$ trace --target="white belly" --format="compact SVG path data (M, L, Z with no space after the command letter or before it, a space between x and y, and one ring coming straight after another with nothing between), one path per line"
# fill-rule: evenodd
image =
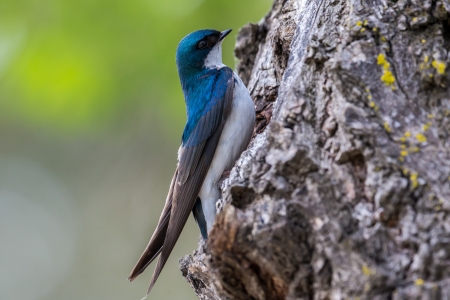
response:
M209 232L214 222L216 211L216 202L221 196L218 184L222 174L226 170L230 170L243 151L245 150L250 140L253 131L255 119L255 111L253 102L247 89L239 77L234 73L235 83L231 112L225 124L220 138L210 167L200 191L199 196L202 202L202 206L207 225L207 231Z

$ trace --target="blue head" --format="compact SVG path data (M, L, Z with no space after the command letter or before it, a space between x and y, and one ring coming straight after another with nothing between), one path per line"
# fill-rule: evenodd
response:
M176 61L181 82L182 80L187 77L198 74L205 68L209 68L222 65L222 58L221 43L225 36L229 34L232 30L227 30L222 32L210 29L206 29L193 32L189 34L181 40L178 46L176 56Z

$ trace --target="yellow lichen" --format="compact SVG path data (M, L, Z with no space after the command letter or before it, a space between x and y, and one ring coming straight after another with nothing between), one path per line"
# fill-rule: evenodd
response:
M362 267L362 271L365 276L370 276L371 272L369 268L368 269L367 265L364 264Z
M421 133L417 133L419 134L416 134L416 139L421 143L423 143L427 141L427 140L426 136Z
M369 276L375 274L376 274L376 270L372 269L371 269L365 264L363 264L362 269L362 271L365 276Z
M429 56L427 55L425 55L423 59L423 62L419 64L419 68L420 70L424 70L429 68Z
M405 137L401 137L400 140L400 142L406 142L406 138Z
M422 126L422 130L425 131L427 131L431 126L432 125L431 122L429 122L427 123Z
M361 26L363 25L362 21L358 21L356 22L356 26L362 27Z
M400 157L402 156L398 157L398 159L401 163L402 162L404 161L404 157Z
M436 70L439 73L437 74L441 74L441 75L445 73L446 66L445 62L438 60L434 60L432 63L432 65Z
M369 104L369 106L373 108L374 107L377 105L372 101L370 101Z
M434 115L432 114L428 114L428 116L426 116L430 119L433 119L434 117Z
M420 278L419 278L415 280L414 284L418 286L422 286L424 284L424 280Z
M395 78L393 74L389 69L390 68L390 64L386 59L385 55L382 53L380 53L377 57L377 64L382 66L383 70L383 73L380 79L388 86L392 86L395 81Z
M426 43L426 40L424 39L421 40L422 43Z
M436 211L438 211L442 209L442 206L441 205L437 205L435 208Z
M373 29L373 32L377 32L378 30L377 26L376 28L375 26Z
M412 146L411 151L416 153L420 151L420 148L418 147L413 147Z
M360 32L364 32L366 29L365 28L361 28Z
M391 129L388 123L387 122L383 122L385 123L383 124L384 128L387 132L391 132Z
M368 20L364 20L363 25L366 26L368 25Z
M413 189L417 188L419 184L418 181L418 174L416 172L412 172L410 176L410 180L412 184Z
M395 78L391 71L387 70L384 70L383 73L382 77L381 75L381 80L387 85L389 86L393 84L395 82Z
M380 53L377 57L377 63L378 65L382 65L385 66L387 63L387 67L389 67L389 62L387 62L384 54L382 53Z
M384 42L386 42L386 38L383 36L382 35L381 40Z
M409 172L408 167L407 169L406 167L402 169L402 173L405 175L407 175Z
M404 136L407 138L411 136L411 134L408 130L407 132L405 132Z
M403 143L400 147L402 148L400 149L406 149L406 145L404 144Z
M407 150L402 150L400 153L401 156L404 157L405 157L409 154Z

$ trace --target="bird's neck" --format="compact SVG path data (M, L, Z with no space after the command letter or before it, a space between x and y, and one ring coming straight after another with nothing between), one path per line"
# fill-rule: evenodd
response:
M214 84L216 80L216 76L220 74L220 69L203 68L197 72L193 73L185 74L180 74L180 79L185 100L188 117L195 113L198 110L202 110L202 109L210 99L210 97L206 95L212 91Z
M210 68L205 67L201 68L188 70L182 70L185 72L179 72L180 81L181 83L183 91L186 99L188 95L189 95L197 90L203 89L205 84L207 85L209 79L210 81L212 76L218 72L218 68Z

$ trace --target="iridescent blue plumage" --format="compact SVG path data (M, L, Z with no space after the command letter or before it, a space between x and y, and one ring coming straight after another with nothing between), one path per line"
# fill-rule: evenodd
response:
M155 283L178 239L191 211L199 226L202 236L205 240L213 225L216 212L215 203L221 197L218 183L223 172L230 169L248 144L253 131L255 113L253 103L247 89L238 76L229 68L222 64L221 43L223 39L231 30L222 31L208 30L197 31L188 35L180 42L177 50L176 59L181 85L184 95L187 114L187 121L183 132L181 145L178 154L178 163L159 222L144 252L130 274L129 279L133 281L159 255L158 262L148 291L149 293Z
M176 59L180 81L185 98L187 114L188 119L183 133L182 140L183 146L187 147L196 145L208 138L216 127L219 120L215 118L215 124L208 130L204 130L200 132L201 128L196 128L200 118L217 105L221 105L228 86L227 81L234 76L231 69L227 68L209 68L205 66L205 62L206 58L211 51L210 46L203 49L198 48L199 41L205 41L212 45L214 45L222 39L221 32L214 30L201 30L192 33L183 38L179 44L177 51ZM219 112L222 107L218 107ZM228 30L225 35L229 32Z
M221 69L204 69L195 76L187 80L183 86L187 111L187 122L182 137L182 146L185 147L195 146L209 138L217 127L221 119L221 114L223 107L223 99L228 88L227 82L233 77L233 73L231 69L225 67ZM212 110L215 110L214 117L209 119L207 124L201 124L204 126L197 126L201 118Z

